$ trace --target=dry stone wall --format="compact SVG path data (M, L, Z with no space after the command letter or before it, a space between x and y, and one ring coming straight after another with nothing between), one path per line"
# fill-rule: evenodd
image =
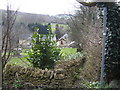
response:
M83 66L84 62L85 59L83 58L81 59L74 60L62 61L56 62L56 64L54 70L50 70L46 69L44 70L37 68L28 67L26 68L21 66L17 66L7 65L4 71L4 76L3 74L4 80L4 82L8 85L12 85L15 80L17 79L22 81L23 83L23 85L25 85L29 83L30 87L31 85L35 86L39 86L54 87L54 88L58 87L65 88L72 87L74 82L76 79L76 73L79 73L79 68Z

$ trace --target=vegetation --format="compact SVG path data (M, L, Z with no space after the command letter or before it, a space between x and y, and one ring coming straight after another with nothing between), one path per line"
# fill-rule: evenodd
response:
M120 80L119 76L120 74L120 50L119 51L120 47L120 24L119 26L120 18L119 14L120 12L120 6L117 4L113 2L111 3L98 3L98 7L99 5L100 9L103 9L105 6L107 9L107 25L106 40L106 45L105 49L106 47L105 51L106 49L105 54L105 81L108 83L110 83L110 81L115 80Z
M12 86L15 88L19 88L23 87L22 83L21 82L23 81L19 80L15 80Z
M120 6L119 3L113 2L115 1L111 2L90 2L92 3L81 2L78 0L76 0L80 3L86 6L91 7L96 5L100 10L101 8L101 14L102 12L104 7L108 8L107 9L107 29L106 36L105 51L105 75L104 73L105 79L105 83L110 84L110 82L115 81L113 80L117 80L118 83L120 79L119 76L120 72L119 71L120 67L119 62L120 64L120 54L119 56L120 50L119 52L120 47L119 43L120 39L119 41L120 34L119 29L120 29L119 24L120 20L119 22L120 19L118 19L119 15L120 9L119 10ZM116 85L118 84L112 86L115 86L120 87ZM102 18L103 20L103 17Z
M17 65L27 67L31 66L31 63L27 60L28 56L28 52L32 51L32 49L24 49L23 48L22 53L19 54L22 56L18 57L19 56L15 57L11 57L8 63L6 64ZM60 52L62 55L61 61L62 60L75 59L78 57L81 57L85 54L81 53L77 53L76 50L76 48L62 48Z
M61 51L62 55L62 59L65 60L67 60L76 59L84 56L84 53L82 52L77 52L77 48L62 48Z
M101 24L100 20L97 15L98 14L97 7L90 7L80 6L79 10L77 11L75 16L70 18L70 20L68 24L70 28L70 34L71 39L81 44L83 51L85 54L86 60L83 70L81 72L81 76L83 76L83 78L88 80L90 81L99 80L100 69L101 53L101 49L102 51L101 46L102 46L101 43L101 37L102 33Z
M16 19L16 16L12 15L15 17L10 17L9 15L12 14L8 6L7 15L6 13L7 16L3 18L4 33L3 34L3 44L2 48L3 52L2 54L3 64L3 69L6 63L7 63L7 71L10 76L14 75L12 76L18 77L13 79L12 87L16 88L20 88L23 87L24 80L22 81L23 77L19 77L19 75L23 74L24 78L30 78L31 82L35 80L35 85L38 85L39 81L37 82L36 83L35 77L38 76L37 80L42 75L41 81L42 80L43 80L43 84L48 80L44 80L45 77L50 79L47 83L47 84L52 82L53 86L56 85L56 81L60 80L60 84L63 81L65 85L66 83L71 86L75 82L80 80L81 84L80 83L81 87L86 88L100 88L100 72L101 52L102 48L101 50L102 42L101 44L102 34L102 23L103 25L101 18L103 19L102 14L104 6L105 7L107 7L107 26L105 54L105 83L104 88L109 88L108 84L111 85L110 81L114 81L113 84L116 84L117 88L118 87L120 78L119 79L120 71L120 44L120 29L119 24L120 20L119 16L120 8L118 4L111 2L112 3L104 2L106 3L96 2L87 3L85 2L79 2L84 5L83 6L81 5L74 16L71 16L68 21L68 25L70 29L69 36L70 34L71 39L81 44L83 52L77 52L77 48L59 48L54 40L52 40L55 35L51 34L54 32L56 35L58 40L65 32L68 33L67 30L68 29L67 25L57 24L52 24L52 27L49 23L48 25L44 24L44 25L36 23L32 23L28 21L30 23L24 24L26 23L20 23L27 28L27 24L32 33L33 33L32 38L32 49L23 49L21 54L20 52L18 56L14 56L14 52L12 52L13 49L17 47L18 49L18 42L14 48L11 44L15 45L11 41L13 37L10 36L13 35L11 31L13 26ZM16 65L15 68L8 67L14 65L13 66L18 64L20 69L16 69L17 67ZM66 81L65 81L67 74L70 79ZM13 56L8 63L8 61L10 57L10 55ZM31 68L30 72L26 67ZM39 71L35 68L40 68L41 71ZM25 72L28 75L24 75L24 70ZM51 80L54 78L55 82ZM41 22L40 23L44 23L44 20ZM57 63L58 60L63 60L58 62ZM32 72L31 71L34 71L37 73ZM9 74L12 72L14 74ZM51 69L53 69L54 68L53 72ZM11 18L11 22L9 19ZM83 57L82 59L81 61L81 57ZM11 77L7 77L10 78L11 80ZM97 16L99 15L100 17ZM63 29L65 28L66 30Z
M25 67L30 67L31 65L29 61L28 62L26 55L25 57L21 57L17 58L19 57L14 57L10 58L9 62L6 64L17 65Z
M7 11L2 14L2 21L3 19L2 26L3 26L2 31L2 38L1 36L2 40L2 52L3 50L2 55L2 68L4 68L7 62L8 62L14 48L18 46L16 45L19 43L15 43L16 41L16 39L14 39L16 35L14 34L13 29L16 19L17 13L17 9L16 11L12 11L11 8L11 6L8 2L7 5Z
M99 89L100 87L100 82L96 81L97 82L91 82L85 81L87 82L82 82L82 87L85 88L86 88ZM110 87L106 84L105 86L104 84L104 88L108 88Z
M49 24L48 26L48 34L44 35L43 34L39 34L37 26L35 29L36 29L36 30L32 36L32 50L29 52L28 53L29 56L28 61L30 61L30 62L33 66L34 67L38 67L43 69L48 68L53 68L55 61L60 60L61 55L60 52L60 48L57 47L56 42L52 40L54 36L55 35L53 35L49 32L51 31L51 27Z
M68 28L69 27L65 24L58 24L51 23L52 32L55 33L56 29L57 24L58 25L58 27L62 34L63 31L65 34L65 32Z
M63 48L61 49L62 55L62 56L66 56L71 55L76 53L77 49L75 48Z

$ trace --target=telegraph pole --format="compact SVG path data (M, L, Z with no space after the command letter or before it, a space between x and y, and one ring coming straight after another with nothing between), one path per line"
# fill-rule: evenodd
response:
M105 48L106 34L106 30L107 16L107 9L108 8L104 7L104 11L103 22L103 39L102 43L103 41L102 46L102 58L101 67L101 71L100 84L100 88L103 88L104 80L104 68L105 64L104 66L105 58Z

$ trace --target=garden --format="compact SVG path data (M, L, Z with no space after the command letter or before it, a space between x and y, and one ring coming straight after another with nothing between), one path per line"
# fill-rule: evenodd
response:
M4 71L4 86L10 88L25 88L27 85L27 89L29 85L29 87L45 87L49 88L66 87L74 87L74 83L79 77L79 67L83 68L82 67L83 65L81 64L84 64L85 58L83 58L84 54L81 52L77 52L77 48L62 48L58 47L55 41L50 39L55 36L53 35L52 35L48 32L45 39L43 39L44 35L38 33L38 29L39 28L35 27L35 31L32 36L32 49L25 49L21 50L21 54L20 52L18 56L15 56L11 57L9 61L6 65ZM50 25L48 25L48 29L51 30ZM71 74L71 71L73 71L73 74ZM72 76L73 78L70 77ZM45 80L48 79L47 81ZM63 83L64 81L64 85Z
M83 88L87 89L89 88L93 89L106 88L120 88L120 65L119 61L120 57L120 36L119 23L120 21L119 16L120 8L118 3L114 2L91 2L93 3L80 2L77 0L80 4L82 4L76 12L75 16L68 18L66 25L54 24L47 23L47 24L32 23L32 24L29 23L25 26L32 32L31 36L31 40L29 40L29 46L20 48L19 41L20 40L16 41L12 40L10 36L14 33L10 33L12 29L11 23L15 24L13 22L9 22L9 18L6 18L5 27L7 26L6 33L4 30L3 37L2 47L3 73L3 88L7 89L11 88L12 89L33 89L38 90L52 88L50 89L56 88L58 89L63 88L67 89L68 88ZM76 43L75 47L65 43L70 42L65 38L67 38L71 41ZM64 36L66 33L69 37L61 38L61 36ZM102 30L104 26L104 31L102 37ZM61 43L61 45L57 45L57 41ZM10 15L9 10L6 15ZM52 39L57 36L56 40ZM104 58L105 62L102 62ZM62 29L65 27L66 30Z

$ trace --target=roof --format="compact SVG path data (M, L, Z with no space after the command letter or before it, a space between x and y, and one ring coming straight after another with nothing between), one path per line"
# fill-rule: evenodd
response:
M66 40L68 38L68 34L64 34L59 40Z

